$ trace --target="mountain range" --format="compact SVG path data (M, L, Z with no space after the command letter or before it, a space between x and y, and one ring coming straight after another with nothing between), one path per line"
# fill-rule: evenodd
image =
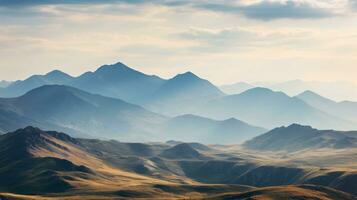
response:
M54 130L66 132L72 135L81 137L104 138L113 138L128 141L162 141L172 139L212 143L240 143L266 131L264 129L252 126L239 120L232 119L224 121L217 121L192 115L188 115L172 118L151 112L142 107L117 99L89 93L69 86L59 85L45 85L30 91L24 95L14 98L4 98L0 99L0 129L2 133L15 130L28 125L37 126L47 130ZM194 124L191 120L195 119ZM184 134L189 137L183 137Z
M313 91L331 99L335 101L342 101L346 100L353 101L357 101L357 85L347 82L327 82L311 81L293 80L282 82L255 82L251 83L241 82L225 85L223 85L219 88L223 91L228 94L237 94L249 89L256 87L263 87L271 89L275 91L281 91L291 96L295 96L307 90Z
M193 114L222 121L231 118L235 118L251 124L269 129L284 125L289 125L293 123L306 124L322 129L332 129L349 130L357 128L355 102L335 102L326 98L306 92L294 97L289 96L281 92L276 92L266 88L255 88L251 84L239 83L233 86L226 86L232 90L238 87L245 91L239 94L227 95L210 82L197 76L191 72L187 72L166 80L154 75L146 75L119 62L112 65L103 65L93 72L87 72L77 77L73 77L60 71L55 70L44 75L34 75L22 81L16 81L5 87L0 89L0 96L13 98L24 94L38 87L56 84L67 85L92 94L97 94L108 97L139 105L143 108L171 118L180 115ZM12 112L9 119L3 119L4 123L0 130L15 130L7 128L13 126L10 118L16 118ZM30 115L20 115L20 124L24 122L39 125ZM65 131L71 132L70 127L67 122ZM49 129L55 129L52 123Z
M32 125L40 124L40 127L51 130L68 131L72 134L82 135L80 136L91 135L98 138L118 138L122 137L129 139L140 133L141 138L149 137L149 129L156 123L163 122L165 117L146 110L142 107L125 102L121 100L88 93L78 89L69 86L55 85L46 85L32 90L24 95L14 98L0 99L1 116L6 120L1 123L11 127L2 127L3 131L16 129L23 124L28 123ZM14 116L10 119L6 116ZM10 120L14 120L9 123Z
M281 92L276 92L266 88L253 88L239 94L233 95L229 95L209 101L197 108L195 114L217 119L221 119L233 117L255 125L270 129L276 127L283 125L289 125L295 123L304 124L308 124L318 128L327 129L332 129L330 128L347 130L356 128L356 124L346 119L337 117L333 115L320 110L308 104L302 100L296 97L291 97Z
M122 100L147 107L154 111L159 111L163 114L173 115L186 114L190 109L203 101L204 101L225 95L218 88L206 80L200 78L190 72L178 75L168 80L165 80L157 76L144 74L129 67L119 62L112 65L103 65L93 72L86 72L77 77L73 77L63 72L56 70L43 75L34 75L22 81L17 81L5 88L0 88L0 97L16 97L22 95L31 90L44 85L52 85L54 84L71 86L94 94L98 94L109 97L122 99Z
M272 157L276 159L278 155L273 155L267 159L268 154L235 149L231 146L209 146L185 143L174 144L162 143L149 144L139 143L123 143L112 140L108 141L93 139L76 139L64 133L49 131L44 131L34 127L27 127L0 136L0 157L0 197L12 199L61 199L64 193L69 199L125 199L136 198L155 199L159 198L170 199L190 198L199 199L226 199L226 197L246 197L283 195L289 199L355 199L356 171L349 168L341 169L336 169L332 166L322 168L318 166L296 166L288 160L272 162ZM340 152L334 156L340 157L344 155Z
M316 93L308 90L296 96L298 98L304 101L310 105L314 107L332 115L338 116L338 117L350 120L350 121L357 122L357 102L347 101L336 102L327 98L323 97Z

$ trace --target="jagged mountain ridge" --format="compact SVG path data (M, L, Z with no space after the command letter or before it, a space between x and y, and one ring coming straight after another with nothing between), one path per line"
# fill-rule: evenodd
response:
M72 77L58 70L53 71L45 75L34 75L22 81L17 81L9 86L0 89L0 97L15 97L20 96L31 90L44 85L50 85L54 84L67 85L92 93L110 97L117 98L133 103L147 106L153 109L158 109L166 106L166 109L161 109L162 113L181 114L186 114L181 112L180 113L174 112L170 109L175 103L181 101L182 108L189 107L190 102L201 102L204 100L218 97L224 95L218 88L209 82L198 77L190 72L178 75L168 80L166 80L154 75L148 75L133 69L120 62L110 65L103 65L93 72L86 72L77 77Z

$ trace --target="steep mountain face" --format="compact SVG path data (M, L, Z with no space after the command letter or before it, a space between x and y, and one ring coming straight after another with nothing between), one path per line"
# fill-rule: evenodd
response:
M356 125L350 122L328 114L317 109L309 105L303 101L295 97L290 97L281 92L277 92L264 88L254 88L237 95L229 95L216 100L211 101L204 105L196 109L196 113L207 117L223 119L226 118L234 117L243 121L267 128L272 128L284 125L288 125L293 123L308 124L315 127L328 129L330 128L346 130L347 129L353 129Z
M219 144L238 144L244 141L252 138L267 131L265 129L253 126L239 120L233 118L221 121L211 119L193 115L183 115L171 119L162 125L161 131L166 133L168 139L173 140L178 140L186 142L191 142L195 141L208 144L212 143Z
M141 103L145 102L147 98L163 84L165 80L162 79L156 76L150 76L135 70L119 62L115 64L111 65L104 65L99 68L94 72L88 72L78 77L73 81L69 84L78 88L92 93L104 95L105 96L117 98L134 103Z
M190 72L186 72L186 73L178 75L168 80L156 91L153 94L145 105L152 110L157 112L162 113L169 115L178 115L188 113L194 108L198 105L209 100L215 99L224 96L224 93L219 90L218 88L208 81L198 77L194 74Z
M296 96L298 98L304 101L308 104L314 107L332 115L334 115L344 119L347 119L351 121L357 122L357 102L345 101L340 102L336 102L327 98L321 96L311 91L306 91Z
M260 136L256 137L251 140L244 143L244 147L251 149L259 150L282 151L297 151L306 149L327 148L333 148L337 149L342 148L353 148L357 147L357 132L345 132L330 130L320 130L314 129L309 126L303 126L296 124L294 124L287 127L282 127L274 129Z
M59 173L80 173L84 176L92 173L91 170L84 166L77 165L67 160L57 158L54 155L60 153L60 151L70 154L72 150L65 146L61 142L65 142L71 145L78 145L78 142L74 139L62 133L50 132L44 132L39 129L31 127L27 127L5 135L0 136L0 146L2 147L0 150L0 191L7 192L15 192L29 194L33 194L57 192L65 192L73 187L60 176ZM45 154L53 155L52 157L45 157Z
M29 125L39 124L42 128L48 128L47 124L57 128L54 130L67 130L74 134L81 134L93 135L93 137L99 137L116 138L125 137L127 140L129 137L144 139L151 136L146 134L153 125L166 119L161 116L148 111L138 106L116 99L95 95L67 86L52 85L50 86L43 86L33 90L20 97L8 99L0 99L0 107L2 112L13 114L13 120L17 120L17 116L21 116L22 124L29 123ZM13 128L11 127L5 127L2 129ZM16 124L16 122L11 121L11 123ZM29 119L28 122L23 120ZM6 119L9 121L12 119Z
M71 76L58 70L54 70L54 71L48 73L44 75L34 75L25 80L21 81L17 81L0 90L0 96L3 97L16 97L22 95L31 90L38 87L45 85L57 84L61 84L65 85L70 83L73 79Z

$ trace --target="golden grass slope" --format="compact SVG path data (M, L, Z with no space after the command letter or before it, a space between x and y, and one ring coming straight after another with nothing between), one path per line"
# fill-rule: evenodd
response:
M320 186L306 185L302 185L300 186L289 186L269 187L261 188L253 190L248 192L242 193L229 193L212 197L206 199L213 200L355 200L356 197L346 193L329 188Z

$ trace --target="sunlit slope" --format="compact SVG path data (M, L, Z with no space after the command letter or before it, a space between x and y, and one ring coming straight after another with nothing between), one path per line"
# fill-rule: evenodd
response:
M233 193L221 195L214 197L206 198L212 200L248 200L252 199L257 200L293 200L297 199L302 200L312 200L310 199L319 200L352 200L356 199L354 196L329 188L319 186L305 185L300 186L292 186L272 187L262 188L254 190L249 192L241 193Z

